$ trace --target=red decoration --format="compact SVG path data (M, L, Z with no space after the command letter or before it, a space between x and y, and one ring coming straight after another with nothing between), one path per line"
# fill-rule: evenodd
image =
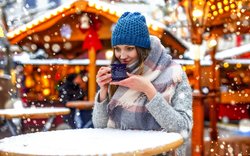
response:
M236 58L241 59L250 59L250 53L248 52L246 53L245 53L236 57Z
M218 110L217 115L218 113L218 119L220 120L225 116L229 118L229 120L238 120L243 119L245 118L250 119L248 112L248 105L246 104L237 104L233 105L231 104L226 104L222 103L224 104L218 104Z
M101 28L101 21L98 19L94 17L91 17L90 19L91 21L89 27L90 28L82 28L82 24L86 25L86 23L80 22L79 25L79 29L80 29L82 33L84 33L88 32L87 36L86 37L84 42L83 43L82 49L84 50L86 49L90 50L92 46L93 48L94 46L95 51L102 49L103 47L98 35L96 32ZM82 15L85 16L87 15Z
M237 36L236 39L236 47L242 46L241 45L242 37L241 36Z
M55 80L60 80L61 75L58 71L58 73L56 73L55 78Z

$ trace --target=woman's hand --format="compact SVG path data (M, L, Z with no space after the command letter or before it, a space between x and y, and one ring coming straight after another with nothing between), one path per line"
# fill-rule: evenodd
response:
M114 85L119 85L127 87L132 89L135 90L142 92L146 94L149 100L151 100L155 95L157 91L156 90L150 81L143 77L144 76L139 75L135 75L127 73L128 76L129 77L121 81L117 82L112 82L109 84Z
M109 74L107 73L111 71L111 68L107 67L101 67L98 72L96 76L96 81L100 87L101 88L105 90L108 90L108 86L111 81L112 81L111 74Z
M107 73L111 71L111 68L107 67L101 67L98 72L96 76L96 81L100 87L101 88L100 91L100 95L99 100L100 102L106 99L107 95L108 87L110 82L112 81L111 74L109 74Z

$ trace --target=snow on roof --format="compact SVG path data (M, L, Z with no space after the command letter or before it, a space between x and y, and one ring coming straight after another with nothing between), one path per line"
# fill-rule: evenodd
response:
M63 59L32 59L28 60L22 60L16 61L21 64L25 64L40 65L51 65L56 64L60 65L69 64L69 60Z
M69 65L89 65L90 61L89 59L76 59L72 60L62 59L23 59L20 58L16 59L12 59L16 62L24 65L26 64L37 65L55 65L53 64L62 65L66 64ZM99 66L105 66L110 64L112 62L109 60L96 60L96 65Z
M15 61L21 64L25 64L40 65L52 65L56 64L61 65L67 64L68 65L89 65L90 61L89 59L76 59L72 60L62 59L32 59L28 60L23 60ZM172 59L176 62L182 65L194 65L194 60L190 60L176 59ZM96 60L96 65L99 66L105 66L110 65L111 61L109 60ZM212 63L212 61L210 60L201 60L200 63L202 65L211 65Z
M190 60L178 59L174 59L172 60L182 65L194 65L194 60ZM210 60L200 60L200 65L207 66L208 66L212 65L212 61Z
M250 64L250 59L227 59L222 62L226 62L230 64L238 64L236 63L245 64Z
M7 115L19 115L26 114L43 113L50 113L63 112L67 112L71 109L67 108L61 107L40 107L32 108L33 107L29 108L15 109L0 109L0 114L1 114L0 116Z
M2 74L4 75L0 75L0 79L11 79L11 76L10 75Z
M111 64L111 60L96 60L96 65L102 66L103 65L110 65Z
M72 60L62 59L31 59L29 60L21 59L17 61L16 61L16 58L15 61L19 63L22 64L42 65L52 65L56 64L61 65L67 64L68 65L89 65L90 61L89 59L76 59ZM182 65L194 65L194 60L175 59L172 59L176 62ZM99 66L105 66L110 65L111 61L109 60L96 60L96 65ZM212 65L212 61L210 60L200 60L200 64L205 66L208 65Z
M13 61L15 62L19 62L26 61L30 60L30 55L26 52L21 52L23 53L13 55Z
M28 53L24 52L20 53L13 56L13 61L24 65L26 64L39 65L52 65L56 64L61 65L67 64L68 65L89 65L90 61L89 59L75 59L71 60L65 59L31 59L31 57ZM109 60L96 60L96 65L99 66L105 66L110 64L112 62Z
M79 0L72 0L70 1L69 1L60 6L59 7L47 12L47 13L42 15L35 19L20 27L19 27L12 31L7 34L8 39L11 39L18 35L23 34L21 33L31 29L39 24L47 21L48 19L53 18L56 16L60 13L64 12L66 10L72 9L73 4ZM125 11L129 11L126 9L124 9L108 3L97 0L93 0L89 1L90 0L86 0L84 1L88 2L88 7L94 8L98 10L103 10L100 12L107 12L107 10L109 14L113 14L117 16L117 20ZM151 28L155 31L157 31L157 30L156 26L163 29L167 30L167 27L163 24L160 22L154 20L150 17L146 15L145 16L148 26L153 27Z
M128 152L132 153L137 151L151 148L162 147L162 146L182 139L181 135L177 133L169 133L161 131L153 131L131 130L126 130L110 129L107 128L103 129L84 129L66 130L62 130L43 132L30 133L25 135L13 136L9 138L5 138L0 140L0 150L6 152L11 152L20 154L41 155L108 155L122 153L124 154Z
M241 45L243 46L233 48L218 52L216 52L215 57L218 60L222 60L228 58L232 58L232 57L240 55L245 53L250 52L250 44L244 44L246 45Z

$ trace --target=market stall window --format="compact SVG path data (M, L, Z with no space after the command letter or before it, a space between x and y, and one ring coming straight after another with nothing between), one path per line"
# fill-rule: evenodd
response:
M47 101L51 103L59 103L59 95L58 90L63 83L64 83L66 78L68 74L74 73L78 73L82 70L84 70L88 68L86 66L74 65L68 65L64 64L66 65L24 65L24 72L25 80L24 92L27 96L27 102L29 103L32 101L42 101L46 102ZM88 88L83 88L84 91Z
M243 64L236 61L236 62L232 64L227 62L223 62L220 69L220 88L221 94L220 103L218 106L218 119L221 120L226 117L230 120L239 120L245 118L250 118L249 114L250 114L249 108L250 106L250 72L250 68L249 64Z

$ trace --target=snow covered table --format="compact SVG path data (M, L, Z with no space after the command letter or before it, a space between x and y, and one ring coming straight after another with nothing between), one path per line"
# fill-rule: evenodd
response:
M23 119L34 118L48 118L48 119L44 127L43 131L45 131L49 130L54 119L56 115L64 115L70 113L70 109L66 108L56 107L41 107L37 108L31 108L13 109L0 109L0 117L4 117L6 120L8 127L13 135L19 135L18 131L15 124L12 121L13 118L19 118Z
M16 156L37 155L65 155L69 156L78 155L146 155L153 155L163 153L174 149L182 145L183 140L180 134L174 133L170 133L159 131L149 131L131 130L103 129L77 129L73 130L63 130L43 132L39 132L5 138L0 140L0 155L12 155Z

